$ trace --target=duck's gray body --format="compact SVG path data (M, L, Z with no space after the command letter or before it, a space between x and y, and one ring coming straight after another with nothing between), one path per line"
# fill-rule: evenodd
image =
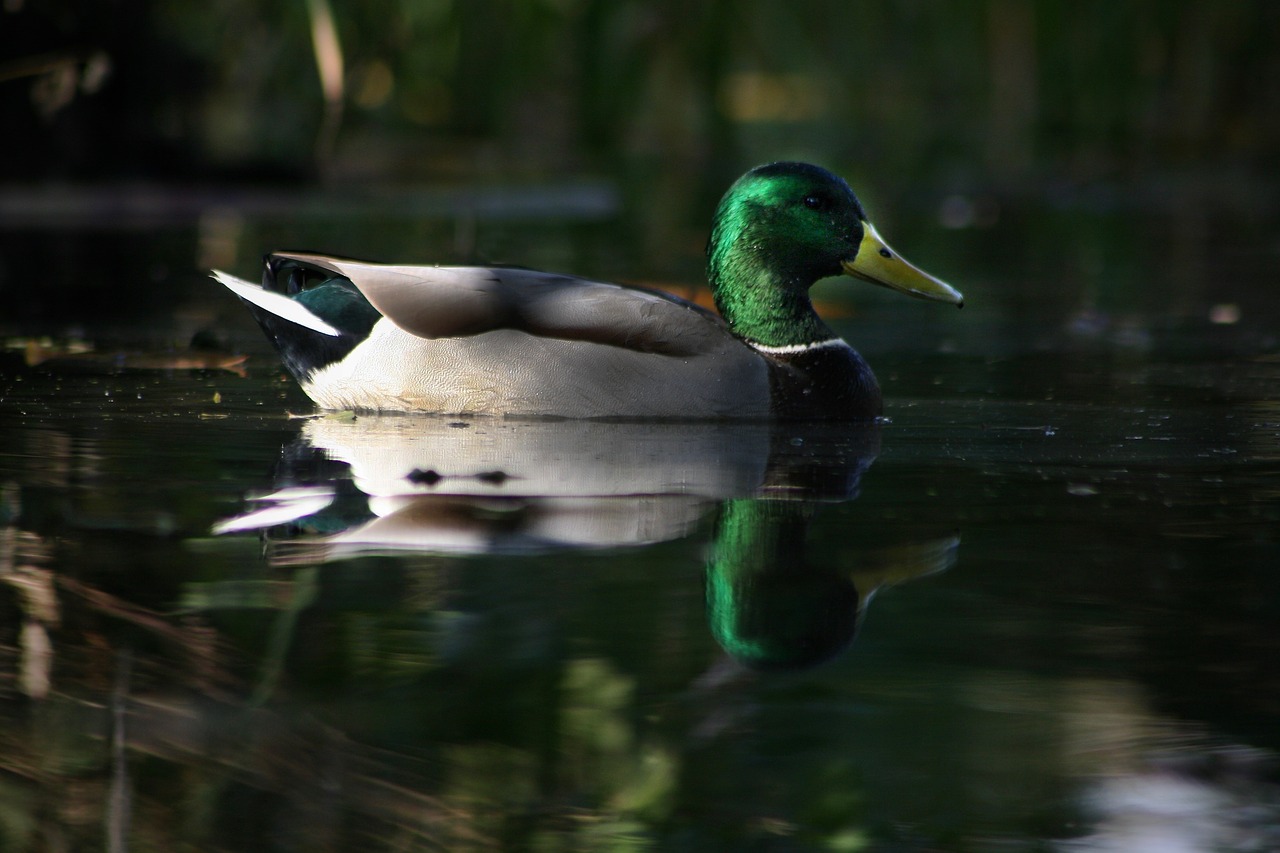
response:
M474 335L431 339L415 336L383 318L368 337L344 359L317 370L300 383L305 392L322 408L527 417L619 418L763 418L769 415L769 385L765 363L745 346L731 339L709 351L685 355L662 355L594 342L544 337L517 330L501 329Z
M218 278L251 306L309 396L322 408L338 410L435 412L444 414L590 418L754 419L770 417L770 368L765 358L731 334L720 317L675 297L572 277L515 268L391 266L353 262L312 255L279 253L268 258L268 283L279 262L301 263L349 280L382 316L363 337L329 356L307 360L288 353L319 343L337 345L346 333L320 318L297 317L301 305L265 288L219 273Z

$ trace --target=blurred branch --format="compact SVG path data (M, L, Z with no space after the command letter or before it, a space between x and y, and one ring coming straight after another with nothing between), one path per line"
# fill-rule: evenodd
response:
M45 53L0 63L0 83L31 77L36 78L32 91L32 100L41 115L47 118L70 103L78 91L87 94L98 92L111 71L111 60L104 51L87 54L68 52Z
M127 741L125 726L126 712L129 699L129 684L132 665L132 654L127 648L117 655L117 669L111 702L111 734L110 739L111 767L106 819L106 840L109 853L127 853L131 822L133 801L126 751Z
M307 0L308 11L311 21L311 31L314 54L324 100L324 113L321 127L316 138L315 157L321 168L330 160L342 119L345 87L344 82L344 59L329 0Z

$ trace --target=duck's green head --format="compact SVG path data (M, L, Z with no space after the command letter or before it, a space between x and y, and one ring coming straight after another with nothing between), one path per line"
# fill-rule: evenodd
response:
M805 163L779 162L751 169L730 187L717 208L708 247L708 276L719 310L737 334L751 343L774 347L810 344L835 337L814 312L808 296L809 287L821 278L846 274L918 297L963 305L963 296L951 287L908 263L891 250L870 224L862 206L846 182L825 169Z

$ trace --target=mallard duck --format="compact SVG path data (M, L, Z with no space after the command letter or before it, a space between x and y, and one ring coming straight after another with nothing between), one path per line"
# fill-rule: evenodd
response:
M280 252L267 256L263 287L215 271L213 276L246 302L304 391L323 409L530 417L710 419L865 419L881 414L881 391L867 362L818 317L808 290L817 279L844 274L923 298L963 305L961 293L903 260L878 235L846 181L809 163L779 162L751 169L730 187L717 207L707 248L707 277L720 316L672 295L518 268L375 265L313 254Z

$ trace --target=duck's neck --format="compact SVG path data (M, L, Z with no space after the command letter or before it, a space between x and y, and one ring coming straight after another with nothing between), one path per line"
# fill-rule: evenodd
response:
M771 348L799 348L837 338L814 310L807 291L814 278L809 271L789 272L770 262L768 249L744 235L729 235L721 233L714 236L708 255L708 279L718 309L734 333L748 342Z

